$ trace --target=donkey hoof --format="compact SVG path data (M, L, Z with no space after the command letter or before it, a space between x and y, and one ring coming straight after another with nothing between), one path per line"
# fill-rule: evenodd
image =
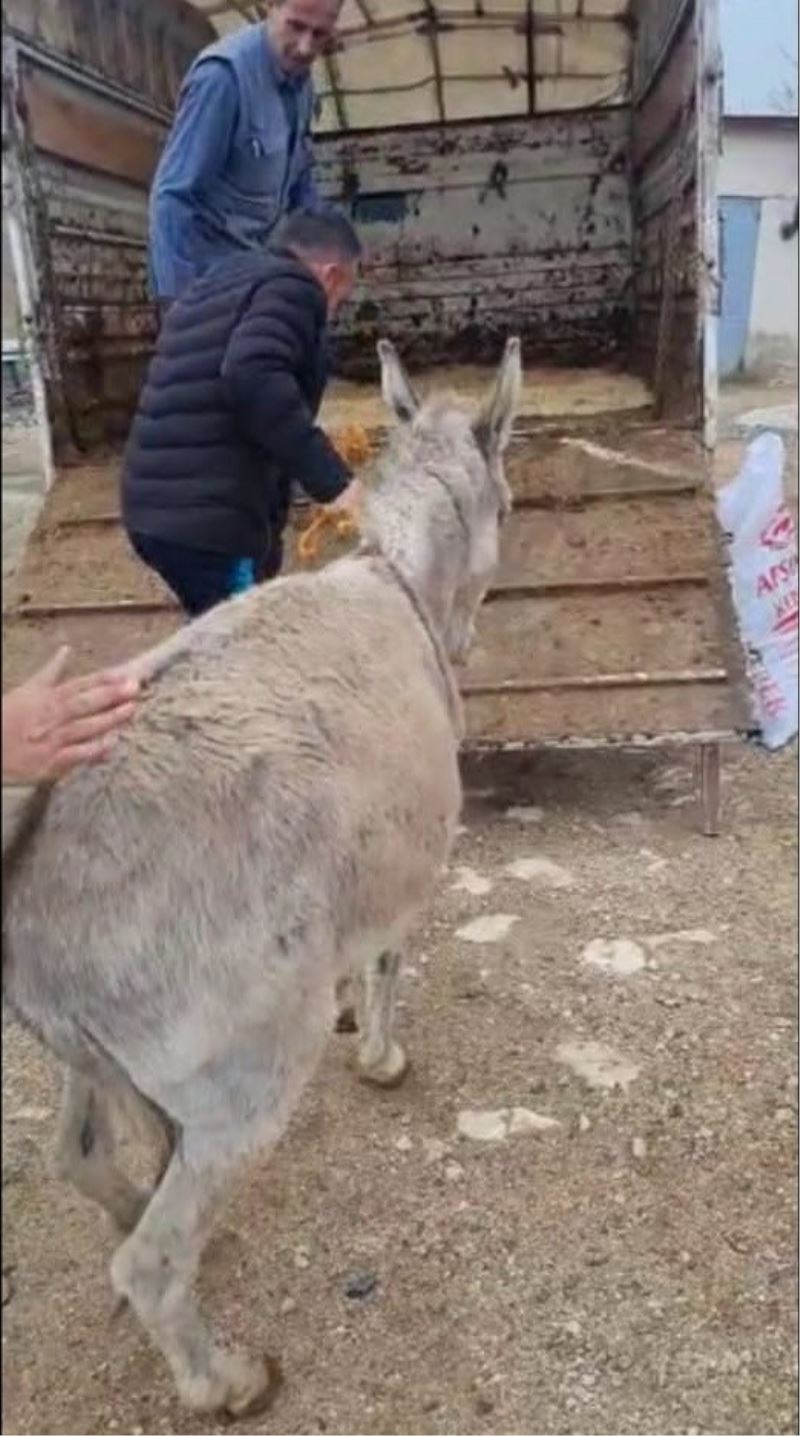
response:
M244 1359L243 1366L251 1367L253 1379L248 1382L247 1378L237 1384L236 1389L230 1392L225 1402L224 1414L231 1419L240 1420L262 1415L270 1409L283 1383L283 1373L278 1361L266 1354L262 1362L254 1362Z
M270 1357L260 1361L238 1352L217 1353L210 1371L203 1375L194 1374L180 1385L180 1393L185 1404L196 1412L215 1412L224 1417L237 1420L264 1412L272 1403L283 1380L279 1364Z
M365 1057L359 1056L359 1074L361 1081L384 1088L395 1088L401 1084L409 1071L410 1063L402 1047L396 1041L391 1041L388 1046L384 1055L378 1062L370 1061Z
M346 1006L339 1011L335 1025L335 1032L338 1034L351 1034L358 1031L358 1027L355 1009L351 1006Z

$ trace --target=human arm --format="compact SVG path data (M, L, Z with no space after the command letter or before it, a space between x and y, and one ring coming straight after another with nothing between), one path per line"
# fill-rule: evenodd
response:
M238 93L235 78L229 66L221 60L208 59L198 66L182 88L174 121L159 163L151 196L150 218L151 273L156 297L161 301L174 299L195 275L193 240L197 223L197 202L208 184L222 172L228 160L238 115Z
M351 470L317 424L298 379L319 343L319 327L324 321L324 301L321 291L314 292L312 279L288 277L280 288L266 284L256 290L232 335L221 369L227 397L247 436L280 469L293 473L311 498L321 504L337 500L351 482Z
M24 784L51 781L77 766L102 761L111 750L118 729L133 716L139 683L121 672L110 670L60 682L70 651L63 647L42 669L2 697L2 782Z

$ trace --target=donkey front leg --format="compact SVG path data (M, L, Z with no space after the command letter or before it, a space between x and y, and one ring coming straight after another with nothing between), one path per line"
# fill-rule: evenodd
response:
M452 663L458 666L466 664L474 642L476 618L486 592L486 584L484 578L471 580L456 594L445 637L445 644Z
M358 1063L362 1080L384 1087L398 1086L407 1073L409 1064L405 1052L391 1034L402 955L395 952L385 952L366 965L364 973L364 992L363 1037L358 1050Z

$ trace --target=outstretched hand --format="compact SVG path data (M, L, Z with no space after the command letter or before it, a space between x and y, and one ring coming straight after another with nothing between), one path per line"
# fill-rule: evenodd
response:
M364 490L360 480L354 478L342 493L333 501L317 507L309 524L299 536L297 547L298 556L303 563L312 562L317 558L324 541L325 531L332 531L338 539L349 539L359 533Z
M71 652L65 646L42 669L2 698L2 776L4 782L35 783L54 780L79 765L97 763L107 757L115 741L117 731L134 713L139 683L123 672L112 669L65 681L60 681Z
M339 518L351 519L354 527L358 526L364 499L364 487L362 481L357 478L353 478L348 485L337 498L325 506L328 512Z

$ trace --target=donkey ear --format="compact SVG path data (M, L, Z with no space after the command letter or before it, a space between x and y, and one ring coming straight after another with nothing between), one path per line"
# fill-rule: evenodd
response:
M381 385L383 399L387 406L402 423L411 423L419 408L419 404L394 347L389 340L378 340L377 348L381 366Z
M487 460L500 456L508 444L519 401L522 382L521 349L520 340L515 337L507 341L493 390L484 403L473 425L475 440Z

